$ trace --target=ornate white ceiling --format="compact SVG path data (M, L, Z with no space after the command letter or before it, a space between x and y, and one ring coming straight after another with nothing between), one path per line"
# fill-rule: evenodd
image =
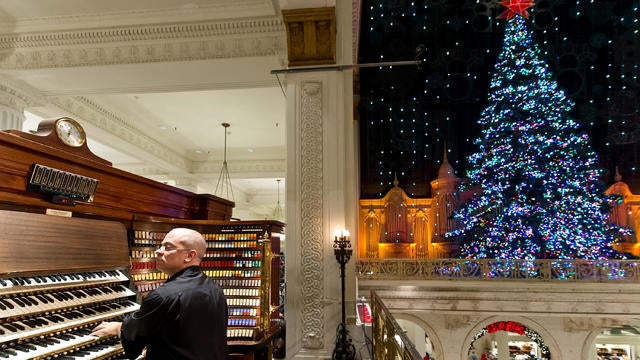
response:
M252 219L270 217L275 206L278 191L277 178L283 179L285 174L285 100L279 80L269 71L286 67L286 36L280 13L283 8L333 6L336 2L325 0L302 1L252 0L121 0L99 1L73 0L2 0L0 7L0 103L16 108L23 108L39 117L69 116L79 121L87 131L91 150L122 169L197 192L214 193L222 165L224 137L223 121L230 124L227 135L227 160L236 203L235 216ZM29 120L26 125L35 130L36 120ZM281 188L280 195L282 205L284 192Z

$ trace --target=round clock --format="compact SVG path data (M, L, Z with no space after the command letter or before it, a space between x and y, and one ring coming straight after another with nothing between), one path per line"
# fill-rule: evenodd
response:
M73 147L78 147L83 146L86 140L86 134L84 130L80 124L74 120L69 118L59 118L55 123L55 130L58 137L64 144Z

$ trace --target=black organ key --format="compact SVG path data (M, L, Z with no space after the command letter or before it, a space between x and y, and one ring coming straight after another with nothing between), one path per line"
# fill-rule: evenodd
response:
M90 316L95 314L95 310L94 312L91 308L85 308L77 310L84 314Z
M62 339L65 340L71 340L73 337L68 334L63 333L58 335L57 336L57 337Z
M92 330L99 322L119 319L140 306L128 298L133 294L121 281L128 280L126 276L118 271L98 271L94 272L67 274L51 274L0 279L0 289L3 293L0 297L0 312L7 315L6 323L0 324L0 337L4 340L0 345L0 360L7 359L23 360L37 358L61 360L65 359L82 360L100 357L119 358L120 349L114 349L114 345L120 341L116 338L113 344L102 342L107 339L99 339L101 345L95 344L96 338L90 335Z
M19 301L23 304L24 304L23 306L27 307L31 305L31 301L25 298L25 297L22 297L18 298L13 298L14 301Z
M17 343L19 344L15 344L14 347L15 349L24 352L29 352L30 350L30 348L26 346L25 345L27 344Z
M39 304L38 303L36 300L29 296L26 296L22 297L23 302L29 303L27 304L35 306Z
M9 330L13 332L17 332L19 330L10 323L6 323L2 325L4 326L4 327Z

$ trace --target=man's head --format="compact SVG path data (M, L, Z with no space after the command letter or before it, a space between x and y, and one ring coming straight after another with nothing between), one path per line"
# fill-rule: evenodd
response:
M156 251L156 260L158 269L171 276L181 270L194 265L199 265L206 251L206 242L200 233L191 229L181 228L175 228L165 235L160 247Z

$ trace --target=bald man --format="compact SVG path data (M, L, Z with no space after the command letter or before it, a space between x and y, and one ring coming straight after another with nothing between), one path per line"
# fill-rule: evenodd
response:
M105 322L95 327L91 335L119 335L128 358L136 359L146 347L146 359L152 360L163 359L197 359L226 360L228 354L226 333L227 321L227 308L226 299L221 288L201 271L199 265L206 250L206 243L201 234L194 230L183 228L176 228L167 233L156 253L157 268L170 277L163 285L152 291L143 299L140 309L120 322Z

